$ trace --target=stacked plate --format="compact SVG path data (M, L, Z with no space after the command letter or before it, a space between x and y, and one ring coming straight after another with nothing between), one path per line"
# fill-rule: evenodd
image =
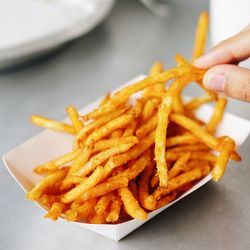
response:
M114 0L7 0L0 0L0 68L3 68L26 61L34 57L42 54L86 33L92 29L104 19L108 14L113 6Z

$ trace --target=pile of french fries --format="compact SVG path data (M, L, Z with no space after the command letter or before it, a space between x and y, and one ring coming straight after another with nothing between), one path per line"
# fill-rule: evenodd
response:
M239 161L240 157L235 150L235 143L229 136L215 137L216 130L223 116L227 100L205 89L206 95L191 100L186 103L182 100L182 91L190 82L196 82L203 88L201 83L205 70L198 69L180 55L176 55L177 66L172 69L164 70L161 62L156 62L153 66L148 77L122 89L116 93L107 95L96 109L87 114L79 114L75 107L71 105L66 109L71 125L39 116L32 116L32 122L37 125L57 131L68 133L74 136L73 148L71 152L36 167L34 172L45 177L27 194L28 198L40 203L48 209L46 217L56 221L60 216L69 221L79 221L98 224L109 223L120 223L135 218L146 221L148 213L168 204L190 188L201 179L212 172L213 180L218 181L222 176L230 159ZM205 47L208 25L208 16L205 12L200 15L197 27L193 55L193 60L203 54ZM194 111L204 104L215 101L214 113L207 125L195 116ZM140 97L135 100L133 95L142 90Z

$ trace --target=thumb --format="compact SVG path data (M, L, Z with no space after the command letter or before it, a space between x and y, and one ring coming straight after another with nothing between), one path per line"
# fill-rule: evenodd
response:
M245 68L240 67L235 65L218 65L209 69L206 73L203 79L203 83L206 88L229 96L237 99L245 101L250 102L250 70Z

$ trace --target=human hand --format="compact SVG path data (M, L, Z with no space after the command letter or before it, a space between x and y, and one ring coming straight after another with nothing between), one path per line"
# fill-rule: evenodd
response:
M206 88L232 97L241 100L245 101L250 102L250 70L246 68L241 67L236 64L250 57L250 24L239 33L232 37L228 39L223 41L216 46L208 53L195 60L194 65L200 68L209 68L205 75L203 79L203 83Z

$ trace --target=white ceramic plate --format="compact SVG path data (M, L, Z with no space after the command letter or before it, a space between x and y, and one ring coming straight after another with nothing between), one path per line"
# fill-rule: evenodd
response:
M108 14L113 6L114 0L0 0L0 68L2 68L28 60L34 57L57 47L68 41L80 36L86 33L92 29L104 19Z

